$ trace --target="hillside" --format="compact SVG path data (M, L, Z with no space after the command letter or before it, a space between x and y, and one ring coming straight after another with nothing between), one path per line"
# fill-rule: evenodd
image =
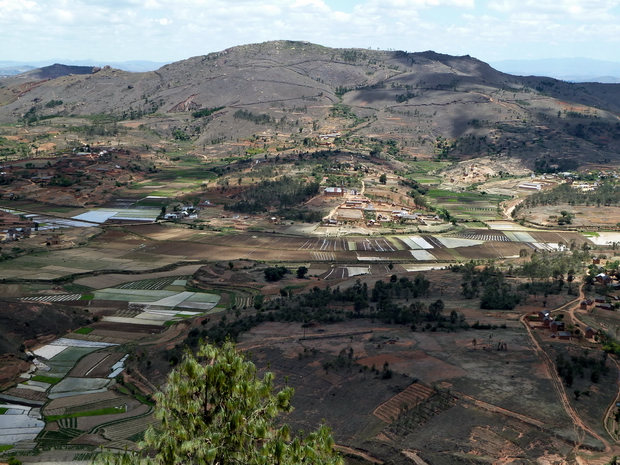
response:
M307 136L339 130L345 142L353 143L357 140L395 140L402 155L423 156L434 154L447 158L468 158L480 155L506 155L523 159L528 164L556 165L568 169L584 163L617 159L620 151L620 86L612 84L573 84L549 78L510 76L470 56L455 57L431 52L413 53L356 49L334 49L303 42L278 41L236 47L166 65L154 72L130 73L111 68L85 75L74 74L55 77L37 70L15 77L0 79L0 124L18 123L27 114L30 125L42 119L51 126L59 117L106 114L115 121L136 120L168 139L179 130L198 148L261 135L288 134L291 143L301 144ZM203 118L192 112L217 107L218 112ZM231 151L231 146L224 146L222 152ZM570 161L558 164L558 158Z

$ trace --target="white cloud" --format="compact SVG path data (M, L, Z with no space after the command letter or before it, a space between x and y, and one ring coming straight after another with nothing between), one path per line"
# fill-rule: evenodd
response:
M2 58L15 60L54 57L73 59L88 58L115 61L142 59L157 61L177 60L224 49L236 45L280 39L306 40L328 46L390 48L413 51L434 49L440 52L494 57L527 48L528 53L552 50L550 44L557 43L556 51L578 45L601 54L617 53L610 43L620 41L618 7L620 0L488 0L409 0L358 0L357 4L345 10L336 0L0 0L0 38L3 44Z

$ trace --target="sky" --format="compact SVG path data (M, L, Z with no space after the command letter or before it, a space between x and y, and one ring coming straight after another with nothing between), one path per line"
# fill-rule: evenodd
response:
M0 60L29 61L52 59L80 60L87 59L114 62L141 60L171 62L226 49L232 46L276 40L304 40L330 47L388 49L414 52L430 50L455 55L470 55L487 62L512 59L534 59L580 57L620 62L620 0L0 0Z

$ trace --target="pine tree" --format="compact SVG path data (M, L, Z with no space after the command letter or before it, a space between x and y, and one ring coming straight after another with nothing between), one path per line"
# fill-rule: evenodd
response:
M103 453L97 463L110 464L156 464L269 465L288 464L342 465L343 461L333 449L334 442L328 427L323 425L316 431L304 437L300 434L292 434L288 425L277 426L277 415L292 411L290 401L294 391L292 387L286 387L277 393L273 392L273 373L266 373L260 380L255 365L243 354L238 352L232 342L227 342L221 347L203 343L195 356L187 350L182 361L169 375L164 389L156 394L155 418L162 423L148 428L139 453L112 454Z

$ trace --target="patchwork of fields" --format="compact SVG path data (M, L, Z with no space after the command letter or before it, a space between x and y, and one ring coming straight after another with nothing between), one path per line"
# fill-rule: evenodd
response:
M121 283L117 286L94 290L94 300L117 301L121 305L115 314L36 349L32 353L34 369L22 376L21 382L0 394L0 445L19 443L20 450L29 450L36 446L40 450L50 450L70 444L79 445L80 450L93 450L104 441L109 448L134 448L139 435L153 422L151 402L125 383L117 385L118 377L124 369L128 355L120 345L161 331L167 324L211 311L220 300L220 295L185 291L189 275L168 275ZM81 294L49 295L29 299L60 302L79 299Z

